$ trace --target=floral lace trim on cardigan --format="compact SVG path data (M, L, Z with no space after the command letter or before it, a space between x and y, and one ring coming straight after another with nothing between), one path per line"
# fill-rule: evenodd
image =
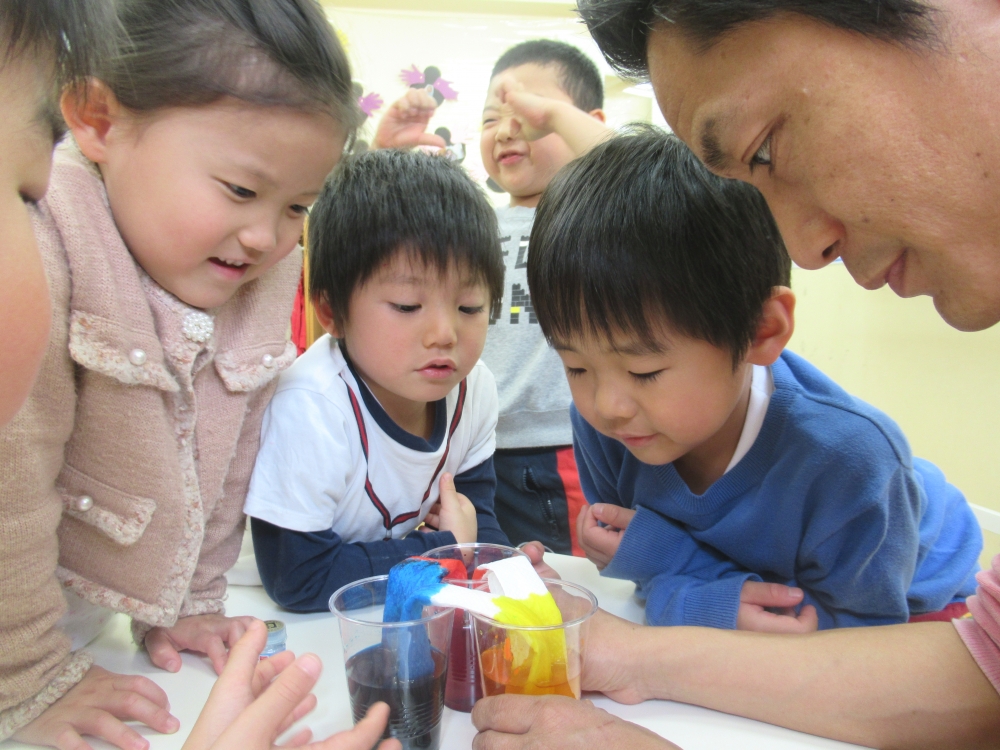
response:
M51 705L81 681L93 663L93 658L88 652L79 651L71 654L67 664L53 680L37 694L17 705L0 713L0 741L7 739L20 729L29 724Z

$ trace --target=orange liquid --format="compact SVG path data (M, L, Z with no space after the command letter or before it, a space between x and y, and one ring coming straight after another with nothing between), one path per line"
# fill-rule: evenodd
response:
M486 696L505 694L544 695L551 694L579 698L581 694L580 673L569 675L566 663L557 662L551 665L551 680L545 683L532 683L528 681L532 655L517 669L512 668L510 655L503 646L493 646L482 654L481 663L483 671L484 691Z

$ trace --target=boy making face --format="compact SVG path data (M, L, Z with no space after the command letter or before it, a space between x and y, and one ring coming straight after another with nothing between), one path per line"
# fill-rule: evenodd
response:
M753 188L712 176L679 141L646 128L601 145L561 174L540 201L527 272L540 324L561 355L575 400L574 435L582 486L592 507L580 516L580 542L606 574L636 580L645 596L648 622L796 632L829 627L904 622L912 617L950 616L972 590L980 541L971 509L935 467L911 456L905 438L887 416L849 396L804 360L783 350L793 331L794 297L787 286L791 264L763 199Z

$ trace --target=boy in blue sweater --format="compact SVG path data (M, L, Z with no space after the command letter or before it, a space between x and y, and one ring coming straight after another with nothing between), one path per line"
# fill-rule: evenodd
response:
M574 439L581 480L589 505L578 517L580 543L605 574L637 581L649 623L791 632L959 616L974 588L982 535L966 501L933 464L914 458L898 426L878 410L850 396L805 360L783 349L793 333L795 297L789 288L790 261L766 203L752 186L711 175L678 139L641 126L598 147L563 171L542 196L531 239L528 278L539 324L562 358L572 391Z

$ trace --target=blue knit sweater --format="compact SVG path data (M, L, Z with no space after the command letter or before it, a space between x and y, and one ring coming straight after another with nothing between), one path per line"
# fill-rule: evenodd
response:
M635 580L646 599L646 620L653 625L696 625L735 628L741 588L747 580L776 582L802 587L806 603L817 606L820 628L900 623L916 614L934 612L973 593L982 543L980 529L962 494L931 463L913 457L900 428L883 413L851 396L801 357L786 351L771 368L775 386L759 436L742 460L701 495L693 495L672 464L657 466L640 463L620 442L599 434L573 409L575 448L582 486L588 501L621 505L637 511L604 575Z

